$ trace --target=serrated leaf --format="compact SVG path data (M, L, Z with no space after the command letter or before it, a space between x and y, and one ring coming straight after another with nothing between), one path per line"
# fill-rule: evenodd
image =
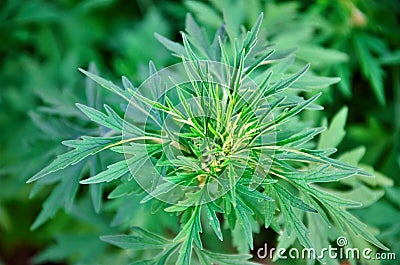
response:
M264 224L265 228L267 228L271 225L272 221L275 211L275 202L271 201L266 201L265 204L265 209Z
M357 171L351 170L339 170L337 169L329 170L329 164L324 166L320 167L315 170L308 170L303 172L297 171L299 172L280 172L285 176L293 181L297 181L309 183L328 182L332 182L346 178L357 174Z
M150 191L149 194L144 197L144 198L139 202L144 203L160 195L168 192L177 186L174 183L166 182L156 186L154 190ZM173 212L175 210L172 208L166 208L165 211L169 211ZM175 206L170 206L173 207L178 205L173 205ZM187 208L186 206L185 210Z
M42 206L42 210L37 217L31 227L31 230L35 230L49 219L53 217L60 208L64 206L66 210L69 210L73 203L75 197L78 190L78 183L81 176L80 171L82 170L82 166L72 169L67 172L71 175L67 178L63 178L59 184L53 189L51 193L45 201Z
M209 48L210 44L208 43L208 39L204 29L200 28L200 27L196 22L193 17L189 12L186 16L185 25L185 29L189 36L190 41L202 54L207 55L207 59L211 59L211 57L209 54Z
M109 110L113 112L110 113L117 115L116 116L112 115L108 116L101 112L93 108L77 103L76 106L89 118L93 121L110 129L112 129L119 132L122 132L123 128L123 121L114 111L106 105Z
M201 19L201 22L205 24L211 25L217 27L219 27L223 22L220 16L217 14L215 10L208 5L204 3L195 1L185 1L185 4L193 13L198 14L197 18Z
M249 254L226 254L208 251L203 249L202 253L204 253L210 260L212 262L223 265L255 265L259 263L250 262L249 260L253 257Z
M81 140L72 140L63 142L64 146L65 145L76 148L68 152L58 156L52 163L40 171L26 182L29 183L39 179L51 173L65 168L68 166L76 164L87 157L95 154L113 146L121 141L121 136L111 137L97 137L83 136Z
M193 241L197 243L201 249L202 248L201 241L199 234L202 230L201 231L200 210L200 206L195 206L192 212L192 216L190 218L182 228L178 235L174 238L174 242L177 242L183 239L181 246L178 253L179 253L178 258L176 262L178 264L190 264L192 253L193 245Z
M174 42L170 40L159 34L155 33L155 36L158 41L162 44L169 50L173 52L174 52L175 55L179 57L186 54L186 52L184 48L180 43Z
M218 238L222 241L223 241L223 237L222 234L219 220L215 212L215 209L213 209L213 205L211 202L206 204L206 210L207 216L209 223L213 229Z
M108 166L107 165L107 170L103 171L96 175L87 179L80 181L80 184L94 184L104 182L109 182L113 180L117 179L121 177L129 172L129 168L128 163L129 165L132 161L136 161L136 157L134 157L127 160L123 160Z
M370 82L372 86L373 91L378 101L381 105L385 105L386 103L385 93L384 86L383 78L385 73L381 67L378 59L374 57L369 49L370 42L375 40L374 38L370 38L362 34L358 34L354 36L353 40L355 48L355 51L360 62L361 68L363 74Z
M319 150L320 149L331 148L337 147L343 139L346 133L345 130L345 126L347 118L348 113L348 109L347 107L343 107L333 118L330 125L328 129L321 133L318 145Z
M285 79L279 81L272 85L268 92L266 92L265 96L270 96L274 94L278 93L289 87L299 79L306 73L310 66L310 64L307 64L304 68L299 71L291 76Z
M119 247L125 249L139 250L154 249L160 249L164 248L164 244L150 239L148 238L144 238L135 236L123 235L111 235L109 236L102 236L100 239L103 241L108 243Z
M290 137L286 139L281 140L276 142L276 145L282 145L299 146L309 141L319 134L325 130L325 128L310 128L312 129L308 129L303 132L293 135Z
M89 118L93 121L100 125L101 125L118 132L122 132L125 130L126 133L134 133L142 135L145 133L142 130L130 123L120 117L112 108L107 105L103 105L108 115L105 114L93 108L77 103L76 106Z
M96 75L80 68L79 67L79 71L80 71L87 76L104 88L118 95L123 98L127 101L129 102L131 97L131 95L126 91L122 89L110 81Z
M262 193L257 190L242 186L243 185L238 184L237 186L236 184L236 189L237 193L259 200L268 201L272 201L274 200L263 193Z
M385 251L389 251L389 248L384 245L369 231L368 232L367 226L354 216L348 212L346 211L342 211L341 214L346 224L350 226L353 231L357 234L360 235L366 240Z
M242 201L238 199L237 204L235 210L238 224L239 224L240 229L242 229L246 238L246 241L252 251L253 249L253 234L250 222L246 213L245 207L246 209L246 207Z
M308 229L295 213L292 208L287 205L286 205L284 201L281 201L282 205L281 210L283 211L285 218L285 222L289 222L291 227L293 227L294 230L296 234L297 238L302 245L307 248L313 248L313 247L310 240ZM291 231L287 231L289 236Z
M118 185L108 196L107 198L110 199L118 198L124 196L139 192L141 189L141 188L137 182L133 179L130 180Z
M284 203L288 204L301 210L315 213L317 212L314 207L311 206L306 203L298 197L299 196L294 195L285 188L278 184L276 184L272 186L273 188L280 197L283 202Z
M298 184L303 190L307 192L311 195L317 200L324 204L325 203L329 203L333 205L335 205L339 207L357 207L362 206L357 202L355 202L350 200L344 199L330 193L329 192L311 185L298 183Z
M301 90L321 88L324 88L340 82L342 78L336 77L324 77L316 76L309 74L298 80L290 86L293 88Z

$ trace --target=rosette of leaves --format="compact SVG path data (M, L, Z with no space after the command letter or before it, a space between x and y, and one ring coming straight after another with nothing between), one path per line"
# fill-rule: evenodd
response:
M134 227L131 234L102 236L102 240L122 248L143 252L143 259L132 264L254 264L248 251L253 248L253 232L259 232L261 227L270 228L286 236L286 246L296 242L311 249L314 245L310 238L310 231L317 232L321 222L339 235L348 234L360 237L382 249L386 249L361 222L347 211L361 204L336 195L329 188L330 183L356 176L371 176L363 170L330 157L334 148L318 149L312 139L325 129L312 128L309 123L300 120L298 114L305 109L321 110L314 102L320 94L304 99L299 94L312 88L328 86L338 81L337 78L317 77L307 72L309 65L294 73L288 73L294 58L292 52L276 50L263 44L257 36L262 19L260 15L251 30L231 40L222 25L211 42L189 14L186 23L186 32L182 33L183 45L157 35L158 39L184 63L186 75L198 77L183 84L174 83L173 89L159 97L151 97L147 92L133 86L126 78L122 78L123 88L92 73L81 71L103 87L121 97L121 109L105 106L105 112L78 103L78 108L89 118L108 132L100 135L87 135L78 140L70 140L63 143L72 150L57 157L54 161L31 178L29 183L65 168L77 165L84 159L107 150L121 157L120 161L107 166L107 169L84 180L76 179L82 184L96 185L108 182L115 187L108 198L119 198L134 193L143 193L144 188L149 194L142 195L142 203L153 201L152 207L173 213L180 217L180 228L176 236L157 235L139 227ZM240 254L217 253L204 247L202 234L208 229L213 231L219 240L224 241L230 233ZM150 62L150 71L155 89L163 90L165 84L159 79L154 65ZM131 110L147 114L146 119L140 116L132 116ZM162 126L168 122L172 126L167 130ZM256 85L248 87L248 78ZM119 115L122 110L125 114L124 118ZM220 66L214 69L210 65Z

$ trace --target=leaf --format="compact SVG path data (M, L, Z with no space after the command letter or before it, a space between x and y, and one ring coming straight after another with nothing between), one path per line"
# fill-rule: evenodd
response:
M155 33L155 36L158 41L162 44L169 50L173 52L176 56L181 57L181 56L186 54L186 52L184 48L180 43L174 42L170 40L159 34Z
M239 225L235 225L241 228L244 232L244 234L246 238L247 243L252 251L253 249L253 238L251 225L246 213L245 209L248 208L240 199L237 199L237 202L235 210L236 211L237 221Z
M87 76L97 83L101 86L110 91L118 95L123 98L127 101L129 102L131 97L131 95L126 91L117 86L110 81L84 70L80 68L79 67L79 71L80 71Z
M199 247L202 248L199 233L202 232L201 226L200 215L200 206L195 206L192 212L192 216L190 218L182 228L178 235L174 238L173 242L177 242L183 239L183 241L179 250L178 260L177 258L176 264L190 264L192 254L193 242L194 240L198 244L200 244Z
M200 192L192 193L187 193L186 195L186 199L182 200L181 200L177 203L171 206L164 209L167 212L180 212L186 210L186 209L198 204L202 199L203 194L203 190L198 191ZM170 182L168 187L170 187L171 186ZM172 184L172 185L176 186L173 184Z
M244 49L248 52L250 52L252 46L254 46L257 40L258 33L260 29L264 14L261 12L256 21L253 25L251 29L246 35L245 39L243 41L243 49Z
M339 212L345 221L346 225L350 226L353 231L357 234L360 235L366 240L385 251L389 251L389 248L388 248L384 245L367 229L366 225L359 220L354 216L348 212L346 211Z
M190 10L197 15L196 17L200 18L202 23L216 27L219 27L223 22L221 18L216 12L215 10L206 4L201 2L193 1L185 1L185 4L188 8Z
M337 77L323 77L317 76L310 74L308 74L291 85L291 88L302 90L311 89L323 88L328 87L334 84L339 83L340 85L341 78Z
M271 225L272 221L275 211L275 202L271 201L266 201L265 204L265 209L264 224L265 228L267 228Z
M299 218L296 214L291 207L290 207L283 201L281 201L281 209L285 217L285 222L286 222L290 223L288 224L293 227L295 232L298 239L301 244L302 245L307 248L313 248L309 236L309 232L307 228L304 224ZM288 235L290 235L290 231L287 231Z
M131 162L131 161L135 161L136 157L131 158L127 160L129 161L123 160L118 162L111 165L107 166L107 170L103 171L96 175L87 179L83 180L78 183L82 184L94 184L104 182L109 182L113 180L117 179L121 177L129 172L129 169L128 164L132 163Z
M166 182L156 186L154 190L150 191L148 195L147 195L139 202L144 203L162 194L169 192L174 188L177 186L174 183ZM167 208L165 208L165 211L169 211L173 212L174 210L174 206L179 208L180 210L179 205L179 203L177 204ZM185 209L188 207L184 208Z
M325 67L329 65L336 65L340 63L344 63L348 61L350 57L346 53L339 51L335 49L327 48L312 44L302 44L299 48L297 55L298 58L306 61L311 62L314 67Z
M310 64L307 64L304 68L299 71L291 76L285 79L279 81L272 85L268 92L267 91L265 96L267 97L280 92L289 87L299 79L306 73L310 66Z
M97 185L92 185L89 187L90 193L94 208L96 213L99 213L101 208L102 202L103 189L103 185L101 184L95 184Z
M331 148L337 147L343 139L346 133L345 130L345 126L348 113L348 109L347 107L343 107L333 118L330 125L328 129L321 133L318 145L319 150L320 149Z
M343 207L345 208L350 207L357 207L361 206L360 203L345 199L339 197L328 192L328 190L326 191L319 187L313 186L311 185L298 183L299 187L311 195L317 200L321 202L323 205L328 203L336 206L337 207Z
M58 156L51 164L44 168L28 180L27 183L29 183L39 179L51 173L65 168L68 166L76 164L82 160L87 157L95 154L109 148L113 146L121 141L121 136L111 137L99 137L83 136L81 140L74 140L64 141L63 144L70 147L73 147L74 149L68 152Z
M144 134L144 132L137 127L126 121L119 116L112 108L107 105L103 105L108 115L108 116L101 112L93 108L77 103L76 106L88 117L93 121L110 129L114 130L118 132L123 132L124 129L128 132L139 134Z
M296 146L300 146L314 138L315 136L319 134L325 130L326 129L321 127L319 128L314 128L308 129L303 132L293 135L286 139L280 140L276 142L276 145L282 146L285 145Z
M100 237L101 240L108 243L119 247L125 249L139 250L154 249L164 249L165 245L171 243L171 242L167 240L153 234L147 231L135 226L134 231L136 230L137 235L112 235L104 236Z
M221 230L220 223L218 218L213 207L213 203L211 202L206 204L206 210L207 216L209 223L213 229L215 233L222 242L223 240L223 236Z
M185 27L186 32L188 33L190 42L199 50L202 54L207 55L207 59L211 59L211 57L209 54L209 45L207 36L205 33L204 29L200 28L190 13L189 12L186 16Z
M236 189L237 193L250 197L260 200L267 201L273 201L273 199L255 189L251 189L243 186L239 184L237 186L236 184Z
M374 57L370 51L368 46L373 45L369 42L377 41L375 38L371 38L363 34L356 34L353 38L353 42L355 47L355 51L360 62L361 68L363 74L370 82L372 86L373 91L379 103L383 106L386 104L384 85L383 78L385 73L381 67L378 59Z
M45 201L42 206L42 210L37 217L31 227L31 230L35 230L49 219L54 217L54 216L59 209L64 206L68 211L72 204L74 199L77 193L79 184L79 180L81 176L82 165L75 168L68 169L69 177L67 178L62 178L61 182L55 187Z
M227 254L212 252L207 250L203 250L202 253L207 256L210 261L217 264L222 265L255 265L259 263L250 262L249 260L253 257L249 254Z
M120 197L129 195L133 193L137 193L142 190L141 189L141 188L137 182L133 179L131 179L131 180L123 182L124 183L120 184L109 194L107 198L109 199L120 198Z
M307 204L303 201L297 196L294 195L281 185L277 184L273 185L273 188L276 192L281 198L282 202L297 208L301 210L315 213L317 212L314 207L311 206Z

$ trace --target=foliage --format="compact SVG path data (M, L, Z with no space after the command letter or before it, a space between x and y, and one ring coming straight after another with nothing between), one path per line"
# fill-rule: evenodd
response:
M223 22L227 38L241 38L262 11L265 15L258 32L258 45L266 41L268 51L278 48L270 58L278 55L285 59L270 62L255 69L249 77L260 83L256 76L273 68L272 83L280 79L279 73L297 73L310 61L310 69L288 89L272 97L285 94L293 104L302 97L311 98L319 92L324 92L307 109L317 109L317 104L324 105L325 111L302 111L282 125L290 136L296 130L330 126L318 136L318 128L309 132L305 148L338 148L337 152L329 156L373 174L374 178L354 175L337 181L316 183L336 196L362 203L361 208L347 208L350 212L369 225L368 229L399 256L397 215L400 210L395 199L399 191L397 187L389 188L393 181L398 187L400 170L400 119L400 94L398 17L400 9L395 0L375 1L260 1L256 0L186 1L182 3L171 1L77 1L73 0L51 1L35 0L31 1L7 0L0 2L0 81L1 85L0 102L0 179L3 188L0 194L0 264L23 264L34 254L38 263L54 262L73 264L127 264L132 260L151 259L158 250L120 251L99 240L99 236L125 233L131 226L136 237L138 227L159 235L174 245L173 237L179 233L188 217L161 210L167 205L140 192L140 186L128 177L131 171L121 177L119 169L124 168L122 150L114 149L95 154L72 166L50 174L36 181L33 186L24 184L26 180L57 155L75 149L59 145L60 140L75 139L65 143L77 146L81 135L89 135L85 143L93 137L113 137L117 135L118 117L124 118L125 104L113 92L102 90L89 78L83 80L77 71L78 66L86 68L92 60L96 64L89 67L89 73L107 72L107 79L113 80L122 74L138 85L149 76L146 63L150 58L159 69L180 61L182 57L171 57L154 38L152 33L169 48L180 47L177 54L186 54L177 34L188 11L205 27L199 36L192 18L187 20L186 36L197 57L206 58L216 47L205 41L213 38ZM211 253L243 251L247 255L222 256L231 263L233 259L244 263L249 258L243 229L235 229L230 233L229 217L224 219L223 208L209 211L205 204L201 213L202 232L200 237L206 251L192 250L193 261L219 258ZM274 233L285 229L285 213L277 211L265 218L252 219L260 213L252 209L255 215L246 212L252 230L255 250L267 242L281 246L294 242L294 246L301 247L295 239L295 229L288 238L286 233ZM309 230L311 243L316 247L325 247L339 235L317 214L290 207ZM315 206L291 184L280 181L267 186L280 185L309 205ZM77 182L97 175L97 182L107 177L120 179L83 187ZM233 68L235 50L230 41L224 41L226 56ZM371 247L369 243L350 233L345 236L358 247ZM261 211L270 211L274 204L280 207L278 198L273 202L265 201L268 207ZM315 77L315 73L327 76L341 76L341 82L331 78ZM261 224L272 222L267 230L261 229ZM178 249L174 249L171 261L177 258ZM97 121L113 127L98 126ZM172 37L171 43L161 36ZM236 196L246 196L236 191ZM150 74L156 72L152 66ZM330 264L336 261L324 260Z
M314 149L311 140L323 129L310 127L295 116L304 109L321 109L313 102L319 97L319 93L306 100L297 95L302 91L335 83L336 79L304 75L309 66L291 74L285 73L293 62L291 51L271 50L258 41L257 36L262 21L260 16L251 30L242 36L231 35L223 26L216 34L213 42L209 43L198 25L189 14L186 21L186 33L182 34L183 46L159 36L160 41L182 59L189 82L181 84L173 83L173 89L152 97L152 91L147 87L135 89L126 78L122 78L124 89L92 73L82 70L88 77L126 101L122 110L126 113L124 120L118 114L121 110L114 110L105 104L106 114L88 106L78 105L79 109L90 119L101 126L94 135L63 142L72 150L59 156L49 165L32 177L29 181L45 180L55 172L74 165L80 172L85 165L85 158L96 155L106 150L124 154L125 158L109 165L105 171L96 170L79 183L93 185L101 195L103 186L99 183L110 182L128 175L125 181L119 182L110 196L124 197L124 195L151 189L150 193L141 200L142 204L152 200L167 212L176 213L180 218L181 226L176 235L171 241L138 228L134 229L134 236L106 236L101 239L117 246L134 250L163 249L155 258L141 261L137 264L163 264L174 258L178 264L190 264L195 253L197 262L203 264L214 263L231 264L233 259L244 265L249 256L231 256L203 250L202 236L205 218L221 242L223 238L222 229L231 231L233 242L240 252L246 253L253 248L253 232L259 230L260 222L281 234L282 228L292 244L296 238L302 246L310 248L314 245L308 233L322 225L335 227L338 235L345 233L359 236L382 249L386 249L360 221L345 209L360 206L359 202L335 195L335 190L328 190L325 186L331 182L369 176L368 172L329 157L334 151L329 131L320 136L319 149ZM154 65L150 63L150 72L153 78L150 88L156 91L167 85L155 70ZM69 178L65 187L59 186L64 192L69 185L75 192L81 176L75 172L77 179ZM214 64L201 66L203 60L223 62L220 73ZM148 118L144 124L139 115L131 116L134 111L143 112ZM48 197L48 205L63 202L57 197ZM344 125L342 115L332 124L336 128ZM256 85L252 88L246 81L250 76ZM99 195L91 197L95 206ZM75 193L67 191L65 195L73 197ZM164 129L165 124L172 127L172 131ZM55 189L54 195L64 194ZM45 203L42 213L46 214L47 210ZM65 170L56 175L62 177ZM304 216L307 212L307 223Z
M54 227L48 226L36 232L31 232L29 228L40 209L40 205L49 192L48 185L53 185L58 181L57 177L41 186L29 196L30 187L22 184L56 154L64 150L58 143L65 139L73 139L92 127L88 122L82 120L83 115L74 107L74 102L84 102L89 105L98 107L107 102L113 102L112 95L99 91L90 82L85 89L80 89L86 85L77 73L77 66L87 66L92 61L101 69L107 69L124 54L117 53L118 47L116 43L121 43L126 31L134 34L139 31L132 26L143 17L152 17L141 23L141 30L153 31L154 25L164 20L164 27L156 28L164 34L169 35L171 25L166 23L162 9L155 9L150 6L142 8L143 14L139 11L131 12L139 3L132 3L124 10L121 1L53 1L11 1L0 2L0 35L2 40L0 44L0 81L1 85L0 102L0 122L2 130L0 140L0 176L3 189L0 193L0 243L1 247L0 256L7 261L13 256L30 256L44 245L50 244L54 234L77 222L67 216L57 216L55 209L48 211L50 215L35 224L41 223L54 214ZM65 205L60 201L58 206L70 209L73 202L65 198ZM169 54L160 50L157 62L161 65L165 64L162 54ZM132 40L125 40L124 52L131 52L129 46ZM136 62L129 67L142 68L140 64ZM141 38L142 45L147 42L147 38ZM118 13L118 19L108 19ZM144 53L141 59L150 60ZM154 9L151 14L147 14L147 9ZM64 187L68 185L68 181L64 180Z

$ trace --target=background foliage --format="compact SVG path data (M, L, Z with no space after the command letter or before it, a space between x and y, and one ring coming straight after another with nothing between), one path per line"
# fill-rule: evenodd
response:
M152 216L142 209L134 195L113 204L107 203L100 212L101 196L96 188L77 189L71 181L56 175L34 186L25 184L26 180L65 149L59 144L62 140L78 138L82 133L96 129L73 104L79 102L100 109L103 104L115 105L118 101L114 96L97 88L77 71L77 67L96 69L112 81L123 74L138 85L148 74L148 61L152 60L158 69L176 62L154 37L154 32L179 41L178 31L183 28L186 13L191 12L196 20L205 25L207 34L211 35L221 24L224 17L228 28L238 31L242 24L248 29L262 10L265 14L260 33L268 42L278 44L280 48L297 48L295 64L302 65L311 61L311 70L322 75L342 77L342 82L331 87L317 102L325 106L325 111L314 112L303 117L316 125L329 124L329 130L320 140L319 145L326 147L338 146L342 153L334 154L348 162L361 163L364 168L373 168L377 177L375 182L362 180L345 184L353 189L347 196L364 202L365 208L352 211L368 224L381 231L378 237L400 257L400 227L397 221L400 216L399 186L400 161L400 30L398 22L400 7L396 0L368 1L237 1L230 0L216 1L134 1L100 0L74 1L70 0L50 1L39 0L29 1L8 0L0 2L0 122L1 126L0 149L0 264L25 264L34 257L36 262L54 262L72 264L118 263L126 265L133 254L123 255L116 249L97 239L102 235L119 233L134 224L162 234L177 232L178 220L162 213ZM272 234L264 233L256 236L256 243L271 242L283 242ZM103 162L93 160L89 170L96 170ZM58 204L45 203L48 195L54 199ZM161 224L154 224L147 220L163 220ZM80 174L73 171L65 173L75 176ZM233 250L231 245L225 245L227 251Z

